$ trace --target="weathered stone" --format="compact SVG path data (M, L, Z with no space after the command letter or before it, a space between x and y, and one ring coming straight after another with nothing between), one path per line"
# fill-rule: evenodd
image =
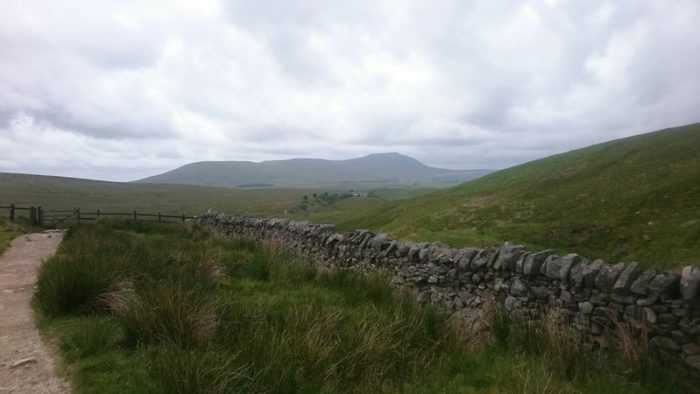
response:
M635 262L627 264L615 283L613 287L613 292L617 294L623 295L627 293L632 282L637 279L640 273L639 263Z
M384 245L389 243L388 242L388 235L385 233L380 233L374 237L369 241L370 247L376 250L381 250Z
M541 252L529 254L525 259L523 263L523 274L527 276L534 276L540 274L540 268L547 257L548 257L554 253L550 250L546 250Z
M508 312L515 310L515 309L520 307L520 303L517 299L517 298L511 296L507 296L504 301L504 307Z
M574 299L572 295L569 291L561 291L559 298L563 301L567 303L571 303L574 302Z
M562 285L569 285L570 272L572 268L581 263L582 259L578 254L573 253L563 256L560 260L559 278L561 281Z
M686 335L682 331L678 330L674 330L670 332L671 339L672 338L676 343L680 344L684 344L688 342L688 339Z
M692 342L693 343L688 343L682 346L682 349L685 355L691 356L700 355L700 344Z
M636 297L632 295L622 295L614 293L610 295L610 299L614 302L627 305L636 303Z
M488 263L489 259L490 261L491 256L486 250L482 250L472 259L471 263L471 267L477 269L485 267Z
M515 264L515 272L519 274L523 274L523 266L526 259L532 253L526 252L519 257Z
M639 328L647 324L655 324L657 320L657 316L655 312L649 308L645 307L641 307L636 305L631 305L626 308L624 313L624 317L635 326Z
M578 304L579 310L584 314L588 314L592 313L594 307L593 306L590 302L581 302L579 303Z
M532 287L531 286L530 291L536 298L541 299L543 300L548 298L550 293L549 292L547 288L541 287Z
M526 250L521 246L512 244L507 242L497 251L497 256L493 264L493 268L497 270L502 269L507 269L513 271L515 270L515 263L524 252Z
M672 273L664 273L655 276L650 282L648 286L649 291L653 294L666 295L670 295L674 293L678 290L680 283L680 276Z
M550 255L545 261L542 267L543 267L545 276L550 278L554 278L559 279L560 275L561 267L561 258L556 255Z
M391 242L390 242L386 249L384 251L383 256L388 257L392 256L396 256L396 253L395 253L398 249L398 243L397 241L393 241Z
M514 295L515 296L522 296L526 295L528 291L528 287L527 286L523 281L518 278L515 278L511 284L510 290L510 294Z
M615 284L618 277L624 269L624 263L620 263L613 265L605 264L601 265L599 272L595 279L595 287L605 292L610 292Z
M681 347L672 339L668 337L662 336L656 336L650 340L650 346L663 348L675 351L680 351Z
M668 330L672 330L676 328L677 327L678 319L677 317L671 314L667 313L660 313L658 316L658 323L661 328Z
M431 251L427 248L423 248L418 251L418 255L419 261L422 264L428 264L430 261L430 255Z
M342 234L336 233L328 237L325 242L325 245L333 245L334 243L343 242L345 238Z
M650 268L641 273L637 279L631 284L630 288L630 292L641 295L646 295L650 292L649 288L649 284L661 271L657 268Z
M690 356L685 359L685 363L696 370L700 370L700 355L695 355L697 356Z
M691 266L687 266L682 269L681 275L680 282L680 286L683 302L694 303L697 301L698 289L700 286L700 269Z
M479 249L471 248L463 248L458 251L459 255L458 261L458 265L461 270L465 270L469 269L471 260L481 251Z

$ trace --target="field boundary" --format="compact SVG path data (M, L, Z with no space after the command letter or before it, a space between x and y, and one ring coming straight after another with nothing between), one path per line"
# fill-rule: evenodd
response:
M346 233L337 233L333 225L294 221L278 218L259 218L228 215L211 210L200 216L203 225L224 236L241 236L280 243L296 254L329 268L351 269L363 273L379 272L386 275L392 285L411 291L419 303L431 303L446 310L457 320L469 325L478 325L483 319L485 307L493 300L512 322L539 321L552 309L561 316L561 324L576 330L591 349L605 349L611 346L651 354L654 360L673 367L680 373L696 379L700 379L700 268L687 266L680 273L661 270L657 267L643 268L636 262L612 264L599 260L592 261L575 253L559 256L551 250L532 252L519 245L507 243L496 249L469 247L455 249L443 244L390 239L387 234L375 234L367 229Z
M6 211L11 223L17 219L18 214L22 212L27 212L29 223L34 226L53 228L72 222L93 221L103 218L114 217L130 218L136 221L140 221L166 223L183 223L189 219L198 219L198 216L186 214L165 214L161 212L139 212L135 210L127 212L118 212L102 211L98 209L94 211L83 211L79 208L67 209L46 209L40 206L18 206L14 204L0 205L0 215Z

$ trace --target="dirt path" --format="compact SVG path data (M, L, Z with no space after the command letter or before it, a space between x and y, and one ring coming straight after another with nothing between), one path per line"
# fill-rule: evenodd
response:
M62 232L46 232L44 233L24 235L12 241L11 245L0 258L0 393L64 393L70 391L70 387L65 380L57 377L54 370L54 363L40 337L34 322L33 310L30 305L36 281L36 272L42 261L52 255L56 250L62 238Z

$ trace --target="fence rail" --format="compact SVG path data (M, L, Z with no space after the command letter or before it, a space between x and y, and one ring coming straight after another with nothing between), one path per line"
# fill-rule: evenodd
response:
M92 221L108 217L129 217L135 220L148 222L171 223L175 223L184 222L189 219L197 219L197 216L184 214L169 214L132 211L128 212L104 212L100 210L90 211L83 211L79 208L71 209L60 209L52 210L43 208L40 206L22 207L11 204L6 206L0 205L0 212L7 210L10 221L14 222L17 215L17 211L25 211L29 212L29 220L31 225L46 227L56 227L74 221L78 223L83 220Z

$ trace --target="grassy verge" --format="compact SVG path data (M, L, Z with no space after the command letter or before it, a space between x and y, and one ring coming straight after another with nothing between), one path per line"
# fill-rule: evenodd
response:
M57 255L45 263L40 272L35 300L42 331L61 348L65 369L77 392L135 393L144 392L194 393L199 392L538 392L673 392L679 388L659 369L612 354L590 353L578 346L562 346L543 325L516 330L499 311L487 315L490 329L487 341L452 324L439 311L418 305L390 289L382 278L364 278L348 272L323 272L286 254L276 245L259 245L249 240L222 240L198 228L169 227L126 222L106 221L70 228Z
M8 221L10 219L4 217L0 217L0 255L4 252L6 248L10 246L10 242L15 238L20 235L31 231L31 227L22 220L19 220L13 223Z

